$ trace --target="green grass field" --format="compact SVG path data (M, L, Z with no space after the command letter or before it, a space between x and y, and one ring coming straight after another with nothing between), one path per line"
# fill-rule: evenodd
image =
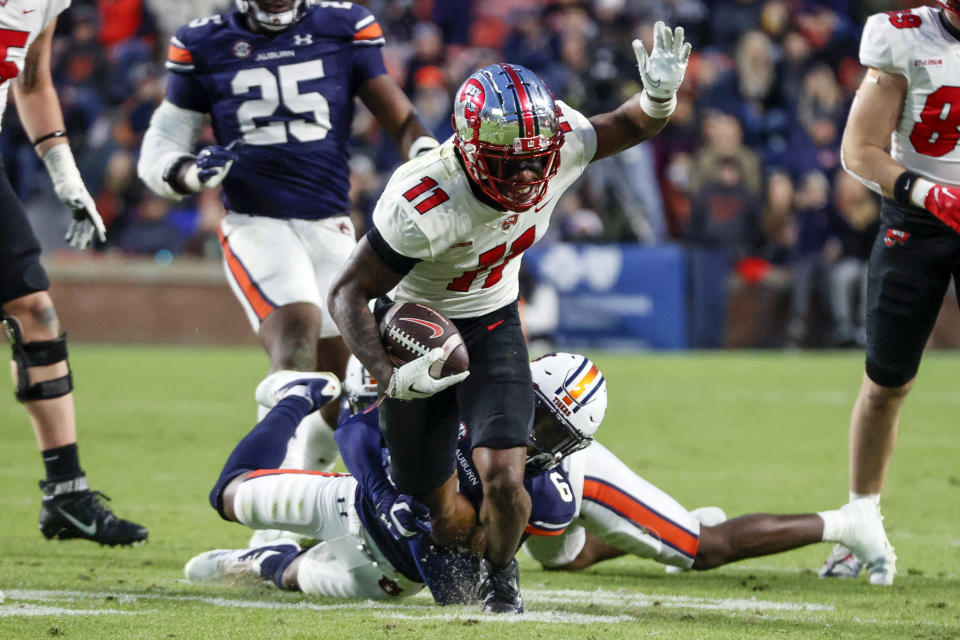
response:
M14 402L10 383L0 384L0 484L0 587L7 599L0 607L0 638L451 638L709 638L960 638L960 438L956 354L929 354L904 413L901 438L883 503L888 533L898 552L900 573L892 588L871 587L867 581L821 581L814 572L831 548L826 543L697 574L666 575L660 565L633 558L615 560L579 574L545 573L522 557L522 580L528 615L512 619L487 617L470 608L437 608L423 594L397 605L310 599L257 584L198 586L183 581L183 562L203 549L243 546L249 532L219 519L207 504L207 493L233 445L253 424L252 392L267 364L259 350L75 346L70 353L77 383L81 458L94 486L111 496L116 512L150 526L150 542L133 548L106 549L84 542L48 542L36 531L42 464L23 410ZM691 508L715 503L732 515L755 511L798 512L834 508L846 500L847 417L862 373L862 354L792 354L620 355L591 353L608 378L610 406L598 438L641 474Z

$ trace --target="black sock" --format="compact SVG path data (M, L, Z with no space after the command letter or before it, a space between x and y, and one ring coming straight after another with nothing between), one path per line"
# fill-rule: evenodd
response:
M47 481L59 482L76 478L83 474L79 464L78 452L76 443L44 450L42 454L46 471Z

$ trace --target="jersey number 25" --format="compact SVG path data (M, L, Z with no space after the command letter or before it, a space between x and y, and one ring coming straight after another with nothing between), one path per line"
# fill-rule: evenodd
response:
M325 138L331 127L328 100L317 91L300 93L299 82L324 78L323 60L311 60L304 62L279 66L276 75L267 68L263 67L240 70L233 78L231 86L234 95L248 94L252 88L259 88L261 98L244 101L237 111L237 117L244 141L249 144L259 145L282 144L288 142L290 136L301 142L309 142ZM255 122L254 118L267 118L273 116L281 103L293 113L312 113L312 119L300 119L287 122L275 121L260 125Z

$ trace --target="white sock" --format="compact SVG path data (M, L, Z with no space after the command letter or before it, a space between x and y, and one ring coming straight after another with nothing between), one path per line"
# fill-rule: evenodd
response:
M875 505L879 506L881 498L881 493L868 493L864 494L856 493L851 491L849 494L849 502L853 502L853 501L858 499L867 498L873 501Z
M824 524L822 540L830 542L840 542L845 533L847 526L847 515L840 510L831 510L827 511L819 512L816 514L823 520Z

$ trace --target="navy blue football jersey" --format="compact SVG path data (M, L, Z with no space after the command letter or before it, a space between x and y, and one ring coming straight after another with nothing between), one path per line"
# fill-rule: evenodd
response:
M573 520L576 509L574 496L565 471L559 467L534 474L526 473L524 479L524 485L531 498L531 512L524 535L553 536L560 535ZM460 493L467 497L478 511L483 497L482 488L478 471L472 460L472 442L465 428L461 425L457 454L457 468Z
M349 2L323 2L307 7L304 17L288 30L278 33L255 33L248 28L244 15L234 12L195 20L178 30L170 44L166 66L171 72L165 98L179 107L211 114L217 144L225 145L240 138L245 144L223 184L222 199L227 210L270 217L318 219L349 212L349 181L348 150L355 92L369 79L386 73L381 48L384 41L381 27L367 9Z

